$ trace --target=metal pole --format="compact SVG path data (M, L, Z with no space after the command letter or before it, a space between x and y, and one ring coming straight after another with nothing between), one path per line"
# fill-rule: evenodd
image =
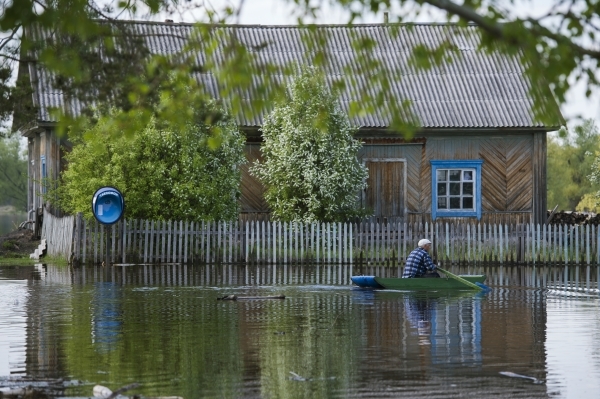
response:
M109 250L110 239L109 236L109 228L106 226L108 225L103 225L105 230L106 241L105 250L106 251L105 258L105 263L104 261L105 266L109 266L110 265Z

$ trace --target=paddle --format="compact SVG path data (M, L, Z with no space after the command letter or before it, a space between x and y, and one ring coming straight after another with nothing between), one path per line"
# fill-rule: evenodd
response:
M481 290L490 290L490 288L484 284L482 283L473 283L440 267L438 265L437 269L442 272L454 279L474 289Z

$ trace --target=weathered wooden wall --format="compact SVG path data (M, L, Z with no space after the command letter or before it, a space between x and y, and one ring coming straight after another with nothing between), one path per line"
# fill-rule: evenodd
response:
M360 158L397 158L406 160L406 209L405 222L431 222L431 173L430 160L471 160L482 159L482 223L514 223L545 222L546 212L545 162L546 156L545 133L520 132L500 135L464 134L428 134L407 144L401 139L368 140L359 154ZM398 183L379 179L370 191L381 193L386 193L396 190L394 186ZM384 215L375 214L375 221L385 221ZM456 222L461 219L440 218L441 221Z
M409 141L399 137L374 138L362 137L364 144L358 156L369 169L368 188L360 195L361 205L373 211L373 216L367 220L375 222L431 222L431 173L430 160L483 160L482 171L482 223L544 223L546 215L546 132L514 132L503 134L483 134L429 133ZM246 145L246 152L249 163L243 167L242 200L242 220L269 220L268 208L262 197L265 188L247 172L253 161L260 158L259 143L253 142ZM440 221L457 222L463 219L443 217Z
M255 161L262 161L262 155L260 151L260 143L251 143L246 144L244 151L247 161L247 163L241 166L241 172L242 176L240 206L242 214L249 214L252 219L259 219L268 213L269 209L264 199L265 187L250 173L249 169L254 165Z
M536 223L545 223L545 201L546 195L545 186L541 187L542 181L546 177L540 177L541 172L545 173L545 165L540 165L540 158L545 159L545 147L535 145L541 134L532 133L479 136L468 135L447 137L439 136L428 137L422 162L421 207L415 211L427 213L431 210L431 172L429 160L457 160L480 159L484 161L482 168L482 222L502 222L519 223L532 221ZM537 204L538 208L544 210L536 217L533 207Z
M59 138L53 130L42 128L38 128L27 132L26 136L28 139L28 190L27 188L29 218L34 219L32 212L38 212L41 217L41 210L44 206L49 207L53 214L61 215L60 210L53 207L50 203L46 203L42 197L43 191L43 184L48 182L43 180L42 171L42 157L45 157L46 169L46 178L50 180L58 180L61 172L65 169L66 163L64 159L65 146L69 146L67 142Z

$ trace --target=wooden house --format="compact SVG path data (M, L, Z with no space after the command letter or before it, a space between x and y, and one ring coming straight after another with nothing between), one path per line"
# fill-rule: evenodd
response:
M531 109L533 102L529 92L530 85L520 61L502 54L478 52L479 40L478 27L447 24L414 24L398 25L376 24L347 26L320 26L315 30L326 34L328 59L324 72L332 77L344 73L343 68L354 68L357 58L351 44L355 37L370 38L377 41L372 53L383 63L400 74L392 80L390 90L399 101L409 100L412 112L421 123L417 132L410 141L390 129L390 121L384 113L361 116L351 121L359 127L358 137L364 142L359 156L369 170L368 187L361 195L361 203L373 211L373 218L379 220L427 221L452 219L504 223L527 222L544 223L546 219L546 135L563 125L563 119L553 99L548 99L556 110L553 124L536 122ZM39 196L42 177L55 176L64 168L61 146L66 145L55 134L56 123L49 111L53 106L78 113L83 105L53 89L47 71L37 63L21 64L20 73L28 78L33 90L33 104L38 110L36 119L23 127L21 133L29 139L29 208L32 214L43 205ZM278 63L309 60L309 51L301 38L309 28L294 26L234 26L220 25L212 29L236 36L236 41L261 59ZM246 153L250 163L243 166L241 209L244 217L268 217L268 209L263 198L263 188L248 172L251 163L260 157L262 115L254 113L252 118L241 114L237 120L247 138ZM149 51L166 55L181 49L194 28L191 24L175 23L125 22L141 37L146 37ZM427 70L414 68L410 62L411 51L418 45L435 46L444 41L451 42L455 49L453 60ZM215 97L220 94L215 76L201 76L206 87ZM340 106L347 112L352 93L340 97ZM357 74L359 85L369 87L369 74Z

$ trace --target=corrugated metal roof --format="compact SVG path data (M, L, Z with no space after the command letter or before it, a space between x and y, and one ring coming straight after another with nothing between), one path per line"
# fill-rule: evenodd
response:
M542 123L535 121L531 109L533 103L523 68L518 59L499 53L489 54L479 50L478 28L474 26L460 27L449 24L408 24L404 25L322 25L313 30L298 26L222 25L212 27L212 33L232 37L248 48L260 63L283 65L293 62L304 62L310 58L311 50L302 39L303 35L317 35L325 40L328 60L324 68L330 83L350 73L356 78L357 88L340 92L340 106L348 113L350 102L359 100L361 91L375 92L372 75L358 73L360 61L352 46L354 40L371 39L376 42L369 56L386 66L391 82L390 95L399 101L410 100L411 111L418 119L422 128L514 128L545 127ZM182 51L193 33L194 26L190 24L143 22L125 22L137 36L143 37L151 53L167 55ZM49 72L38 64L32 63L30 69L40 121L55 121L48 111L53 107L78 114L84 107L77 99L66 102L64 95L52 88ZM427 70L416 68L409 61L414 48L420 44L432 48L447 40L455 46L451 62L445 60L439 65ZM388 127L391 119L384 112L377 112L356 118L352 122L361 127ZM219 86L216 77L208 72L196 76L211 95L219 97ZM247 112L238 116L240 126L261 126L262 116L259 112ZM224 45L216 52L216 58L222 60L226 58ZM249 92L242 95L246 107L252 108ZM200 51L195 58L199 66L205 63L204 56ZM555 126L562 124L562 118L556 106L557 112Z

